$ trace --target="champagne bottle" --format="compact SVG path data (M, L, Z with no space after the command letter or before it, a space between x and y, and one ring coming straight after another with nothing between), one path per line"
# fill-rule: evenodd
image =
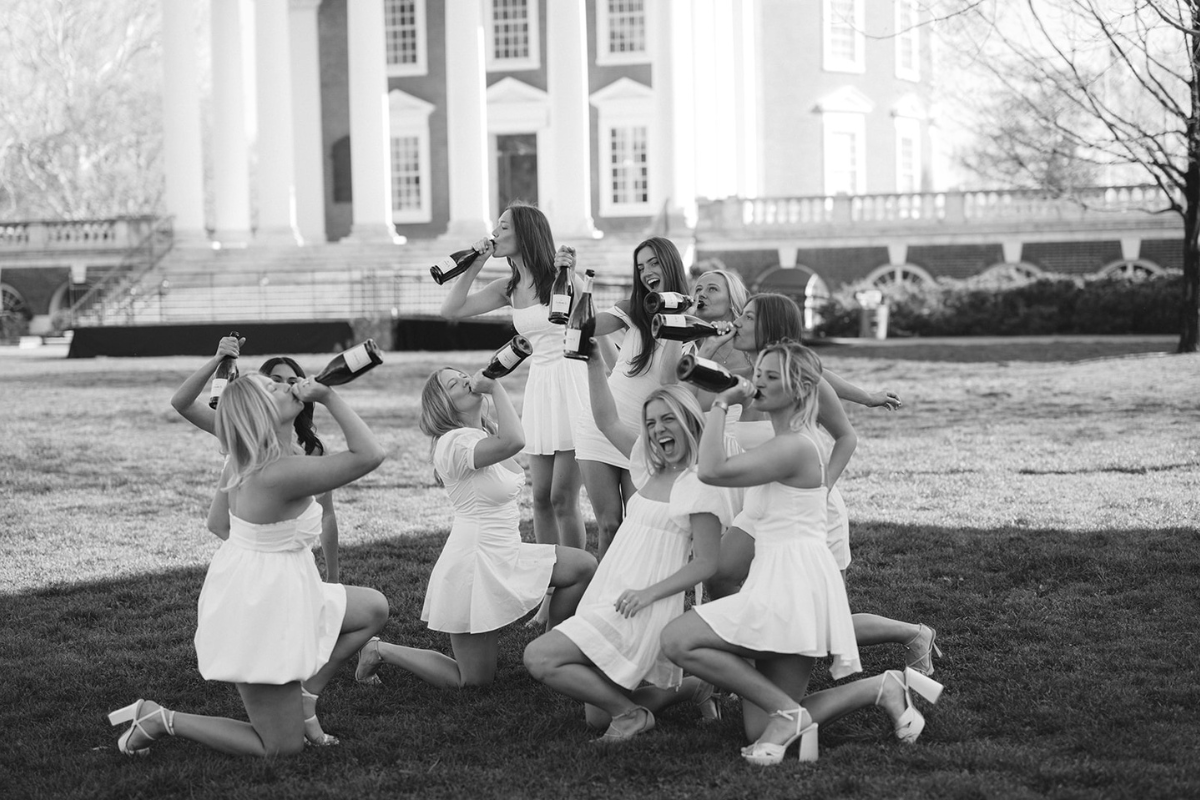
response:
M490 379L496 379L508 375L526 359L532 352L532 347L530 343L525 337L518 334L493 354L488 364L482 371L483 376Z
M595 270L587 269L583 291L571 312L566 326L564 348L564 357L585 361L589 359L591 352L590 340L595 330L595 315L592 297L592 287L595 274Z
M648 315L663 313L681 313L692 307L693 299L688 295L677 292L651 292L644 298L644 308Z
M562 265L555 279L551 291L550 311L548 317L550 323L564 325L568 322L571 310L571 306L574 295L573 277L573 267L569 265Z
M724 366L715 361L697 356L690 353L682 356L677 364L676 373L678 379L692 384L706 391L716 394L736 386L741 378L731 372ZM759 394L756 390L755 397L757 398Z
M328 386L337 386L350 382L376 366L383 363L379 348L372 338L367 340L335 356L313 380Z
M716 326L694 316L679 314L658 314L653 317L651 323L651 335L656 339L672 340L686 342L720 334Z
M220 397L229 382L238 377L237 361L236 357L225 356L218 364L214 374L210 390L209 404L210 408L216 409ZM239 338L238 331L230 331L229 337Z
M454 253L442 259L430 268L430 273L436 283L441 285L457 277L469 269L482 254L473 248L469 248ZM488 237L489 241L494 241L493 237Z

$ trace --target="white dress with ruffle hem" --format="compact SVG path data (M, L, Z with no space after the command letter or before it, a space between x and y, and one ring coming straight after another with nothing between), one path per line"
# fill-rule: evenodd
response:
M548 455L575 449L574 431L579 410L586 408L588 393L586 363L564 358L564 326L548 322L549 305L539 304L513 310L512 320L517 332L528 339L533 351L528 360L530 365L523 396L521 417L525 441L524 453L531 455Z

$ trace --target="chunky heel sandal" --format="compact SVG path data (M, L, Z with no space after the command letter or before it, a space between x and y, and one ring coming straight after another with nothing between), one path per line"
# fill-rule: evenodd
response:
M382 685L382 679L375 673L382 661L378 649L380 641L379 637L373 637L358 651L358 661L355 673L355 678L357 682L364 685L375 686ZM374 643L374 651L377 658L373 663L366 663L368 651Z
M142 715L141 709L146 700L138 699L135 703L112 712L107 716L111 725L116 726L129 722L131 727L118 739L118 750L126 756L146 756L149 752L148 746L137 749L132 749L129 743L134 731L139 732L151 742L155 741L155 737L151 736L145 729L142 724L156 715L160 716L168 736L174 736L173 724L175 711L169 711L161 706L148 714Z
M877 694L876 705L880 704L887 681L891 679L900 684L904 693L905 709L895 722L894 731L897 739L906 744L914 744L924 729L925 719L912 702L911 691L915 692L931 703L936 703L944 688L942 684L917 672L908 667L903 673L896 671L886 671Z
M790 711L778 710L770 714L795 722L796 729L794 734L781 745L768 742L756 742L742 749L741 754L747 762L762 766L772 766L781 763L789 746L798 740L800 741L798 757L800 762L810 762L817 761L819 756L818 733L818 725L812 721L806 709L799 707Z

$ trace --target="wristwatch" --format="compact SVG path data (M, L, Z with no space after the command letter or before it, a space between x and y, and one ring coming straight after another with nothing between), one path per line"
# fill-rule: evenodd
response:
M729 409L728 403L722 400L714 400L710 408L718 408L727 413Z

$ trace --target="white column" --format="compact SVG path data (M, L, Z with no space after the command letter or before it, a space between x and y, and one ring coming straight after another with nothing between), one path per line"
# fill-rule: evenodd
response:
M195 50L196 33L193 22L194 3L183 0L162 0L164 81L163 98L164 128L163 158L165 181L164 202L168 213L174 217L174 238L177 245L207 244L204 216L204 188L202 164L201 123Z
M736 195L740 197L757 197L760 191L759 128L758 84L760 71L755 42L759 21L757 0L734 0L734 13L733 49L735 80L734 117L737 127L736 133L737 173Z
M713 130L711 159L702 163L713 170L709 195L718 198L736 196L738 189L738 130L737 101L738 95L736 79L738 74L737 53L735 33L734 0L712 0L712 49L702 53L711 58L714 69L714 80L705 92L710 106L716 109ZM698 106L703 99L697 97Z
M475 240L490 232L489 205L491 191L487 158L488 145L486 111L483 9L481 0L446 0L445 4L449 203L450 219L445 238L456 240Z
M293 127L296 224L303 242L322 243L326 241L324 170L318 26L317 12L322 0L290 0L290 21L292 68Z
M652 80L656 106L651 178L660 185L657 196L660 203L666 200L669 227L673 231L683 224L690 227L695 225L694 140L694 113L693 100L691 0L661 0L648 6L653 15L654 51L652 70Z
M255 7L255 24L257 103L257 179L258 223L255 241L264 244L301 243L295 225L294 190L294 146L292 132L292 84L288 16L288 0L257 0Z
M596 235L591 212L591 147L587 64L588 48L585 0L548 0L544 5L547 17L547 90L550 106L550 152L547 158L539 157L539 169L551 169L559 178L553 181L551 197L541 203L556 236L560 238L588 238Z
M388 111L383 0L347 0L348 60L353 226L346 242L398 242L392 217L390 131Z
M244 246L250 239L249 151L246 133L241 0L211 0L211 27L213 118L212 151L214 203L213 214L214 240L222 246Z

